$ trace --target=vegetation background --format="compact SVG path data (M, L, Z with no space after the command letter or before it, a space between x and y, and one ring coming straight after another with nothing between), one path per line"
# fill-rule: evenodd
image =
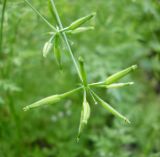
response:
M100 90L99 93L102 97L130 119L132 124L128 125L111 115L101 107L91 104L92 111L90 120L78 144L76 141L82 102L81 101L82 93L76 94L70 98L54 105L47 106L26 112L23 112L22 108L31 103L46 96L67 91L77 86L78 79L73 65L65 49L63 52L63 63L64 69L62 73L59 70L52 52L47 59L42 57L42 49L44 44L48 39L46 32L50 31L46 25L31 9L23 0L8 0L6 8L4 23L2 51L0 53L0 157L160 157L160 51L160 0L92 0L88 1L84 0L55 0L56 4L64 25L66 26L76 19L86 15L91 12L96 11L98 16L89 23L95 26L95 30L84 33L70 38L76 58L80 55L84 57L89 81L92 82L103 80L109 75L112 74L133 64L138 64L138 70L125 78L125 81L133 80L136 84L131 87L126 87L122 89L104 90ZM48 2L43 0L31 0L33 5L54 24L55 22L48 8ZM2 4L5 0L0 0L0 11L2 14Z

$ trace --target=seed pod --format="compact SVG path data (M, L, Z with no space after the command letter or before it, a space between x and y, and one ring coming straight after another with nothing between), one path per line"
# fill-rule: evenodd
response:
M73 30L77 28L83 24L88 21L96 15L96 13L91 13L91 14L81 18L77 20L70 24L70 26L68 26L68 30Z
M42 106L48 104L52 104L57 102L61 100L62 99L63 99L73 94L81 89L81 87L74 89L65 93L59 95L55 95L47 97L36 102L23 108L24 111L26 111L30 109Z
M105 80L105 84L107 84L108 85L117 81L123 77L125 76L132 71L134 71L137 67L137 65L134 65L130 67L121 71L114 74L109 77Z
M95 87L103 87L108 89L111 88L118 88L132 85L135 83L133 82L130 82L126 83L116 83L108 85L98 85Z
M80 123L79 127L78 136L79 137L84 127L87 123L90 116L90 107L86 99L86 91L84 91L84 97L82 109L81 114Z
M87 85L87 80L86 73L84 67L84 61L82 57L79 57L78 61L79 61L80 68L80 72L82 77L83 83L86 87Z
M65 32L68 34L76 34L84 32L91 30L95 29L93 28L95 27L80 27L74 30L72 30Z
M107 87L105 88L118 88L126 86L129 86L134 84L134 82L130 82L126 83L117 83L105 86Z
M52 41L47 41L49 42L46 42L43 48L43 57L46 57L47 55L50 51L53 45L51 42Z
M62 67L61 62L61 58L60 45L60 37L61 36L57 35L55 37L54 49L54 53L57 63L61 70Z
M30 109L34 108L47 104L52 104L57 102L61 100L61 99L60 95L52 95L54 96L50 96L36 102L23 108L24 111L26 111Z
M101 105L107 110L114 115L120 118L126 122L129 123L131 122L124 116L120 113L107 103L104 101L96 94L92 91L93 94L95 98L98 102L100 105Z

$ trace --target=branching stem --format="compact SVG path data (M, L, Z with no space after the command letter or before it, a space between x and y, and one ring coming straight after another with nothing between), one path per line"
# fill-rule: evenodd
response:
M82 82L82 76L81 76L79 68L74 56L70 45L67 37L65 32L62 32L63 37L69 52L71 58L74 64L77 71L79 77ZM54 0L50 0L52 7L53 10L55 14L58 24L60 28L60 30L64 30L62 23L57 10L55 5Z
M24 0L33 10L36 14L40 16L43 21L51 28L56 32L57 32L56 28L50 23L48 21L37 9L33 7L31 3L27 0Z

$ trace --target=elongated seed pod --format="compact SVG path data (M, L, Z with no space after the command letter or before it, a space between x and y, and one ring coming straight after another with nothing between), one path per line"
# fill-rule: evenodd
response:
M52 42L48 41L49 42L46 42L43 48L43 57L46 57L47 55L50 51L53 45Z
M119 88L132 85L135 83L133 82L129 82L125 83L115 83L108 85L97 85L94 87L100 87L109 89L110 88Z
M52 104L58 102L64 98L65 98L78 91L83 88L81 87L74 89L68 92L58 95L53 95L40 100L34 103L32 103L32 104L27 106L22 109L25 111L26 111L30 109L42 106L48 104Z
M78 136L79 137L84 127L87 123L90 116L90 107L86 99L86 91L84 91L84 97L82 109L81 114L80 123L79 127Z
M80 71L82 78L84 86L87 86L87 79L85 70L84 65L84 61L82 57L79 57L78 62L79 60L80 70Z
M91 13L91 14L81 18L77 20L70 24L70 26L68 26L67 30L73 30L79 27L83 24L88 21L96 15L96 13Z
M130 123L130 121L124 116L120 113L107 103L104 101L96 94L92 91L93 94L98 103L101 105L107 110L114 115L118 117L128 123Z
M62 67L61 62L61 58L60 45L60 36L58 34L55 36L54 49L54 53L57 63L61 70Z
M137 65L134 65L130 67L121 71L114 74L109 77L105 80L105 84L107 84L108 85L113 83L117 81L128 74L129 73L133 71L137 68Z
M50 96L40 100L34 103L23 108L24 111L26 111L33 108L39 107L46 104L52 104L57 102L61 100L61 99L60 95L52 95L54 96Z
M79 28L72 30L67 31L66 33L69 34L77 34L91 30L95 29L93 28L95 27L79 27Z

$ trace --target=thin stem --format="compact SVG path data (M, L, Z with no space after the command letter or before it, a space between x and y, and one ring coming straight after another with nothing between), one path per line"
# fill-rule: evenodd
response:
M37 9L33 7L33 6L28 0L24 0L33 10L33 11L39 15L46 24L56 32L57 32L56 28L41 14Z
M101 105L107 110L114 115L124 120L125 122L130 123L130 121L124 116L111 106L106 102L99 97L93 90L90 90L95 98L98 102L100 105Z
M70 91L60 95L62 98L72 94L82 89L84 87L81 87L74 89Z
M4 18L6 6L7 0L4 0L3 4L2 13L1 20L0 33L0 55L2 53L2 49L3 39L3 28Z
M98 85L103 85L105 83L103 82L99 82L95 83L87 84L91 87L96 87Z
M96 106L98 104L93 95L90 88L89 87L89 92Z
M65 32L62 32L62 34L64 38L66 45L69 51L69 53L74 64L77 71L79 77L82 82L82 79L79 68L74 56L70 45L67 37ZM50 0L51 4L52 4L52 8L55 14L58 24L60 28L60 30L63 30L64 29L60 18L57 10L55 5L54 0Z

